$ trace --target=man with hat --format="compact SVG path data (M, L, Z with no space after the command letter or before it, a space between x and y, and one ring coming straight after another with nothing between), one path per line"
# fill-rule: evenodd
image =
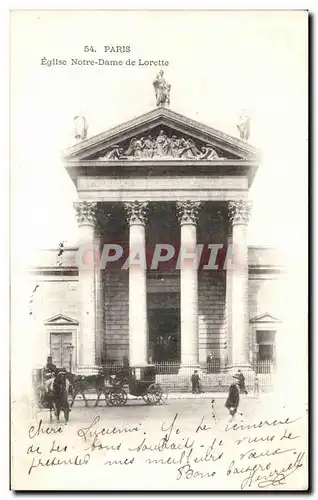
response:
M44 368L44 372L49 374L51 373L55 373L57 372L57 368L55 364L53 364L52 360L52 356L48 356L47 358L47 362Z
M230 385L228 397L225 404L225 407L228 408L230 414L232 418L232 420L237 412L240 400L239 393L240 393L239 388L239 378L237 375L233 375L233 381L231 385Z
M48 356L47 358L47 362L43 369L44 381L45 389L47 393L51 390L53 382L54 382L54 378L57 372L57 368L55 364L53 364L52 360L52 356Z
M245 378L243 374L240 369L239 369L236 375L239 381L238 383L241 395L242 394L248 394L248 392L246 388L245 382Z

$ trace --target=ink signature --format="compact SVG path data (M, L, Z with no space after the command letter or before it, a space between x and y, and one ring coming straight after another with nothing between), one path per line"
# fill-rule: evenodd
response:
M262 489L270 486L274 486L273 487L286 484L286 478L296 472L299 468L303 467L302 461L304 457L305 453L301 451L298 455L295 461L284 467L279 470L276 469L272 471L267 475L258 476L258 471L255 467L251 472L250 475L243 480L241 484L241 490L252 486L256 484L258 488Z

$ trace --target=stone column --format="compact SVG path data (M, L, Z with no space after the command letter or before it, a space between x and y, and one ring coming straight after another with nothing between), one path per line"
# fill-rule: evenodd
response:
M148 342L147 319L146 268L145 229L146 217L146 213L148 202L141 202L136 201L124 203L125 209L129 226L129 259L128 263L129 269L129 358L130 366L135 367L142 367L147 365L147 352Z
M77 348L78 370L79 372L87 375L96 373L96 314L95 259L95 251L94 230L96 219L96 215L97 203L83 201L74 203L76 217L79 227L79 248L77 256L79 272L80 300L81 307L79 336Z
M197 247L196 224L201 202L177 202L177 211L181 229L181 233L180 252L178 262L180 270L180 284L181 328L181 370L187 366L199 367L198 332L198 290ZM181 258L183 254L183 257L188 256L188 258Z
M101 363L102 352L104 344L104 301L103 278L103 274L104 270L100 267L100 259L102 252L101 232L101 228L99 225L95 227L94 241L96 248L96 256L94 269L95 273L95 301L96 315L95 319L96 323L95 325L96 337L95 346L96 344L96 351L95 362L100 367Z
M232 362L232 267L230 262L232 258L232 249L233 247L232 242L232 224L229 220L228 223L227 254L225 263L226 269L226 301L227 323L227 358L226 367L231 366Z
M244 200L237 200L239 201L229 202L229 218L232 225L232 256L231 302L232 307L230 316L231 320L231 353L232 357L231 368L246 370L251 368L249 356L249 348L248 289L248 257L247 234L247 227L249 220L251 208L251 203Z

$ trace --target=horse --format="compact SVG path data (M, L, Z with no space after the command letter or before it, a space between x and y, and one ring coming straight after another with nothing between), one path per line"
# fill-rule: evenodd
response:
M53 385L52 395L55 409L55 413L58 423L59 419L61 410L63 411L65 420L67 423L69 419L69 413L70 411L68 399L68 382L66 376L66 372L62 371L58 371L54 378Z
M58 422L59 421L60 411L63 410L65 419L67 422L69 418L68 391L68 382L66 378L66 373L63 371L57 371L56 373L52 373L50 377L37 387L36 392L37 403L40 409L48 409L50 413L50 423L53 419L52 417L54 412Z
M111 380L110 377L100 370L97 375L91 375L87 376L74 374L67 372L66 376L69 381L72 394L72 398L70 406L73 407L76 397L78 394L82 395L86 408L88 405L88 401L85 396L85 391L92 389L96 390L97 396L95 403L95 408L98 404L101 396L103 393L107 404L107 392L106 382Z
M45 409L49 409L49 414L50 422L52 422L52 418L54 407L53 385L54 378L39 385L36 389L36 400L37 406L39 410Z

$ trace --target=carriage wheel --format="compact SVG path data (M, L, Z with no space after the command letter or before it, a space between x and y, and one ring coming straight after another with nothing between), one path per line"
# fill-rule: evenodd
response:
M160 387L161 391L161 395L160 400L158 403L159 404L165 404L168 398L168 393Z
M118 389L111 390L108 395L108 401L110 405L119 406L124 405L127 401L127 395L125 391L123 389L117 388Z
M161 386L158 384L151 384L148 388L147 393L142 396L144 400L147 404L154 404L152 405L160 404L163 393Z

